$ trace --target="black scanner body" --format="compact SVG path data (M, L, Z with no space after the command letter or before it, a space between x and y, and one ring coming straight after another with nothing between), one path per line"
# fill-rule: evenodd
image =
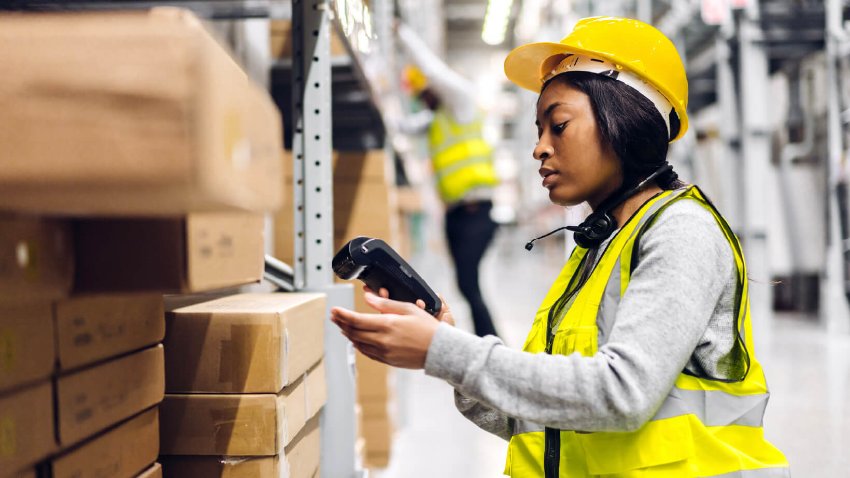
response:
M442 305L438 296L407 262L383 240L361 236L353 239L344 245L333 258L332 267L337 276L346 280L359 279L377 293L382 288L388 289L390 299L414 303L419 299L424 301L426 311L434 316L438 315Z

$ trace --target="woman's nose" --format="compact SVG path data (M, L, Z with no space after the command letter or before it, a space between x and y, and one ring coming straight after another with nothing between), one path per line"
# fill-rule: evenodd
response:
M534 149L533 154L534 159L542 161L550 157L553 153L553 149L549 143L541 140L536 145Z

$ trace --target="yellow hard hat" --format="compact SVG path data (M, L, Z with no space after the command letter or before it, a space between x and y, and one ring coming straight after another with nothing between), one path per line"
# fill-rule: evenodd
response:
M521 87L539 93L545 81L555 74L570 71L593 71L617 78L634 87L650 99L660 111L662 107L658 102L669 103L678 115L680 126L678 134L669 141L680 139L688 129L687 105L688 97L688 84L684 66L674 45L665 35L652 26L638 20L614 17L592 17L579 20L572 32L558 43L542 42L523 45L510 52L505 61L505 73L510 80ZM623 78L618 78L619 72L630 72L638 81L648 87L643 88ZM614 70L592 69L593 62L611 65ZM572 65L580 58L586 59L588 67ZM571 58L568 65L561 65L567 57ZM670 121L662 111L666 123Z
M403 78L409 90L413 94L417 94L423 91L428 86L428 80L424 73L417 67L412 65L407 65L403 71Z

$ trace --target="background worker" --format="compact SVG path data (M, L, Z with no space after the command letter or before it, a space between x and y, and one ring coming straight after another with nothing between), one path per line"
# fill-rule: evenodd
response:
M725 220L698 187L681 183L666 160L668 145L687 131L687 76L675 47L659 30L636 20L608 17L584 18L560 43L536 43L518 47L507 57L504 68L510 81L538 93L537 116L538 141L532 155L551 202L565 207L587 201L594 212L574 230L577 246L538 309L522 351L510 350L496 337L477 338L452 327L452 312L447 308L436 321L418 307L366 292L366 301L381 314L359 313L335 307L331 318L363 354L398 367L420 368L454 386L457 409L480 427L509 441L505 474L522 478L660 477L789 477L788 463L783 454L765 439L762 424L769 393L762 369L755 355L746 266L739 243Z
M417 68L406 69L408 83L427 109L399 125L404 133L427 133L432 167L439 195L445 206L445 234L455 269L458 288L469 304L475 332L478 336L497 335L490 313L483 298L479 282L479 268L481 261L497 230L497 225L491 218L493 188L498 182L492 160L492 148L485 140L482 133L482 116L475 102L473 84L452 69L428 48L426 43L404 24L398 24L397 28L398 38Z

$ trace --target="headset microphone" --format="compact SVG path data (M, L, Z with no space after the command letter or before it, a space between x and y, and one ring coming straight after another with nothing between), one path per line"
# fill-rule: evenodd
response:
M544 238L557 232L561 230L568 229L571 227L569 226L562 226L550 232L539 237L533 239L526 243L525 248L525 249L529 251L532 250L534 241Z
M574 232L574 240L578 246L586 248L593 248L598 246L614 232L618 226L616 220L610 212L632 196L644 188L651 181L673 169L672 165L666 163L637 185L611 200L609 205L608 200L604 201L597 211L592 213L578 226L562 226L542 236L533 239L525 244L525 249L529 251L533 248L533 242L565 229Z

